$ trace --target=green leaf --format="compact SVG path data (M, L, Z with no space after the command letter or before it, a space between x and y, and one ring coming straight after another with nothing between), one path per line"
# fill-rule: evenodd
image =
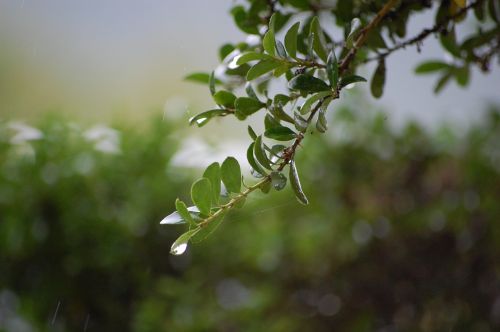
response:
M325 49L325 44L324 35L320 25L317 17L314 17L311 22L310 30L310 34L314 34L313 43L313 48L316 53L319 57L319 58L325 62L327 61L327 53Z
M197 233L193 234L190 241L193 243L198 243L202 241L212 234L220 225L223 221L226 214L225 210L218 215L218 216L211 220L211 222L207 224L203 227L202 228L198 228L199 231Z
M274 127L269 129L265 131L264 135L269 138L280 141L288 141L296 138L297 134L289 128L287 127L282 126L280 127Z
M257 137L257 135L251 126L249 125L247 129L250 137L253 139L251 140L255 140Z
M274 189L278 191L282 190L286 185L287 181L287 179L282 173L277 171L274 171L270 173L271 183Z
M415 68L415 73L420 74L424 74L431 73L445 69L449 69L451 66L445 62L433 60L431 61L427 61L420 64Z
M292 189L293 189L296 196L299 202L305 205L309 203L307 198L302 189L297 170L295 164L294 160L291 160L289 166L290 166L289 173L289 177Z
M462 66L464 67L458 67L453 71L455 75L455 78L458 84L463 87L467 85L469 81L469 67L466 65Z
M252 66L249 70L246 76L247 80L250 81L255 79L275 69L281 65L282 64L280 61L269 59L265 59Z
M287 32L284 39L285 47L288 53L291 57L296 59L298 57L296 56L297 50L297 36L300 25L300 22L296 22L295 24L291 26L289 30Z
M311 93L316 92L329 90L330 88L324 81L320 79L310 75L305 74L301 74L296 76L291 80L289 81L289 85L290 89L298 90Z
M234 103L236 99L236 96L232 93L228 91L224 90L219 90L221 91L216 92L213 96L214 101L219 105L230 108L234 108Z
M262 44L264 49L269 55L274 56L275 56L276 52L275 47L275 40L274 31L271 27L266 33L263 38Z
M292 118L285 112L281 106L273 106L275 107L271 107L270 110L271 114L273 114L276 119L287 122L293 124L294 122L293 118Z
M223 44L219 49L219 58L221 62L236 48L231 44Z
M196 224L193 219L184 202L178 199L176 199L175 205L177 211L183 220L184 220L189 224L192 226L196 226Z
M453 27L450 31L446 31L441 33L440 36L440 41L442 46L452 55L456 57L460 57L460 49L458 45L457 45L455 29Z
M215 76L214 71L212 71L209 78L209 89L211 93L212 96L215 95L216 92L215 87Z
M361 21L360 19L356 17L357 18L353 18L350 24L350 31L346 39L346 45L347 49L351 49L354 45L354 43L359 35L360 32L362 27Z
M296 129L301 132L305 132L308 126L308 124L307 120L302 117L296 112L294 112L294 124Z
M258 162L267 169L272 170L271 163L271 162L267 156L262 139L262 136L258 136L254 143L254 150L255 158L256 156Z
M267 59L273 59L268 55L263 53L253 52L247 52L249 53L245 53L238 57L238 58L236 62L237 66L245 64L251 61Z
M208 216L210 212L212 204L212 190L210 180L206 178L201 178L195 182L192 186L191 191L191 197L193 202L199 209L201 213Z
M258 97L255 92L253 88L251 83L249 82L247 82L245 86L245 90L248 96L249 97L253 99L259 100Z
M206 111L199 114L189 119L189 124L191 125L195 124L199 127L201 127L208 123L209 120L214 117L219 116L223 116L228 114L227 110L221 109L214 109L212 110Z
M186 219L181 216L178 211L175 211L163 219L160 223L161 224L181 224L186 223ZM187 208L188 211L190 215L193 220L198 219L200 219L200 213L199 209L195 206L192 206Z
M386 71L385 60L381 59L379 62L377 67L372 78L370 87L372 95L376 98L380 98L382 96L385 83L386 75Z
M206 73L198 72L196 73L192 73L184 77L185 80L204 84L208 84L210 79L210 74ZM215 79L215 84L221 84L221 81L217 79Z
M451 78L452 76L450 72L448 72L442 76L438 81L434 88L434 93L437 94L444 88Z
M184 253L187 248L187 245L189 241L196 233L200 231L199 227L198 229L193 229L186 232L177 238L177 240L172 244L171 248L170 253L174 255L180 255Z
M263 176L267 175L266 171L255 161L254 154L254 148L255 144L253 141L248 148L247 151L247 159L250 165L253 169L255 171L262 176Z
M265 119L264 118L265 129L270 129L268 128L276 127L281 125L279 121L280 120L278 120L270 114L266 114Z
M212 194L213 194L212 201L216 204L218 204L221 191L221 183L220 166L218 162L214 162L208 166L203 174L203 177L208 179L209 180L211 184Z
M344 87L350 84L356 83L359 82L366 82L367 80L363 77L356 75L348 75L350 76L343 77L340 81L339 87L342 89Z
M337 86L338 82L339 73L338 70L338 62L337 58L333 49L332 50L328 57L326 70L327 74L331 87L335 90Z
M274 97L273 102L275 106L279 106L283 107L284 106L290 101L290 97L288 95L280 94L276 94Z
M311 109L313 104L318 101L330 95L331 95L331 91L324 91L313 95L307 99L299 110L302 115L308 114Z
M324 109L320 109L319 113L318 114L318 118L316 124L316 129L321 133L327 132L328 127Z
M257 24L253 22L249 19L248 15L243 6L235 6L231 11L231 13L235 22L235 23L239 29L246 33L251 34L258 35L258 31Z
M186 223L186 220L180 215L178 211L175 211L167 216L161 220L160 224L165 224L170 225L181 224Z
M284 45L278 39L276 42L276 49L278 56L283 58L287 58L287 54Z
M278 77L284 74L289 70L291 65L287 63L283 63L283 64L276 68L274 71L273 75L276 77Z
M240 166L237 160L233 157L228 157L223 161L221 168L221 177L224 184L228 192L239 193L241 188L241 183L242 179Z
M241 116L244 117L248 116L256 112L262 108L265 107L265 104L256 99L247 97L240 97L236 99L235 104L235 108L236 114Z

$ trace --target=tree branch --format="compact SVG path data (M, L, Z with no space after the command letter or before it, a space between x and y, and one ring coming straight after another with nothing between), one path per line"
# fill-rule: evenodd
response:
M385 58L394 52L401 49L411 45L420 43L429 36L440 31L451 21L461 16L471 9L481 4L485 0L478 0L471 3L454 14L447 16L440 21L431 28L424 29L424 30L414 37L400 43L390 48L386 51L375 56L364 60L358 63L365 64L372 61L378 61Z

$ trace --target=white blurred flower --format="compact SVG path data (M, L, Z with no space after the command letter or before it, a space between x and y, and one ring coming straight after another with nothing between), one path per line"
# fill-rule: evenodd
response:
M99 151L106 153L110 153L115 154L121 152L120 145L120 137L118 131L104 125L96 125L83 133L84 138L88 141L94 143L94 148Z
M8 126L8 128L14 130L15 133L10 140L11 144L22 144L28 141L43 139L43 133L39 129L32 127L20 122L11 122Z

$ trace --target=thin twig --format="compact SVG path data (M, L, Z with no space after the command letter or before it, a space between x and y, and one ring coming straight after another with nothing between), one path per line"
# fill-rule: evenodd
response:
M419 44L425 39L432 34L436 33L440 31L451 21L461 16L469 10L475 7L483 2L485 0L478 0L472 3L471 3L454 14L447 16L440 21L431 28L424 29L417 35L390 48L386 51L382 52L375 56L364 60L358 63L363 64L373 61L378 61L388 56L394 52L401 49L414 44Z

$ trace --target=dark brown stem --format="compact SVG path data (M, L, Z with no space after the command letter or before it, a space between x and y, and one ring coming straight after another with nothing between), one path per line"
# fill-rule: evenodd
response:
M418 45L425 39L432 34L436 33L440 31L451 21L461 16L468 11L473 8L481 4L485 0L478 0L472 3L471 3L454 14L446 17L436 24L431 28L424 29L424 30L414 37L400 43L390 48L386 51L375 56L367 59L360 62L360 64L364 64L373 61L378 61L388 56L394 52L401 49L414 44Z
M389 0L373 19L366 27L362 29L358 37L354 43L353 46L341 62L339 66L339 73L341 74L347 70L350 64L354 58L358 50L365 42L369 34L379 23L389 12L392 9L396 6L399 0Z

